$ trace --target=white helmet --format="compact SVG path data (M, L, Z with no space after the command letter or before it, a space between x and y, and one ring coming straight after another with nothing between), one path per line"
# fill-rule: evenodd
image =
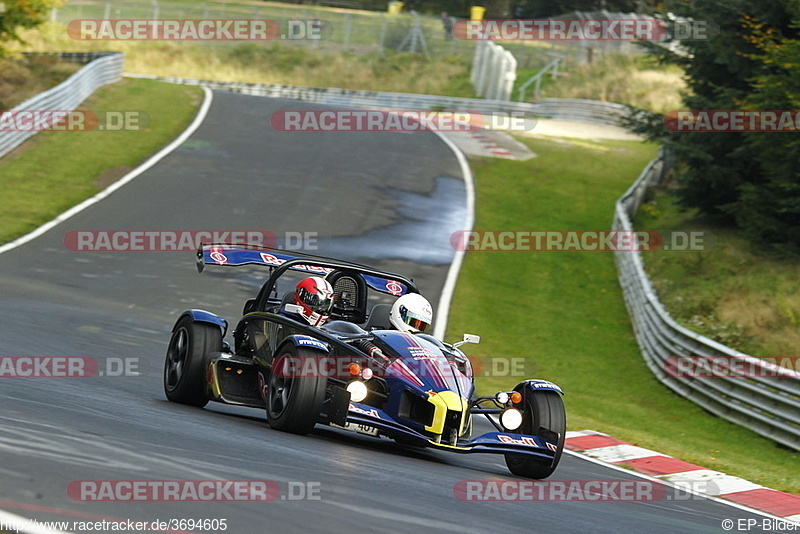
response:
M426 332L433 320L433 313L431 304L422 295L414 293L409 293L398 298L393 305L390 314L390 321L394 327L401 331L410 332Z

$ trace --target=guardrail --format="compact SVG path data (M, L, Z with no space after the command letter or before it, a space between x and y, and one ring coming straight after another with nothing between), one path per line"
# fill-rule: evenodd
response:
M460 110L490 114L496 112L521 113L528 117L541 117L570 120L609 125L620 125L620 119L629 113L630 108L620 104L576 99L547 98L531 103L407 93L379 92L269 84L254 84L212 81L133 74L125 75L192 85L202 85L212 89L225 90L251 95L290 99L326 105L365 108L420 110Z
M55 54L69 61L86 65L59 85L41 93L13 108L10 112L39 110L43 111L64 110L73 110L99 87L120 80L122 75L124 55L120 53L110 52L94 52L90 53L77 53ZM0 131L0 158L38 132L34 129L23 131Z
M620 125L622 119L628 116L631 111L630 107L616 103L581 99L547 98L535 102L540 114L552 119L567 120L606 125Z
M615 252L618 276L637 340L647 365L659 381L680 395L694 402L709 412L751 429L760 434L795 450L800 450L800 380L795 372L776 377L776 367L763 360L739 352L689 330L676 323L663 308L645 272L640 252ZM634 231L631 219L638 210L648 189L660 183L672 163L664 150L646 168L626 193L616 202L613 230ZM684 376L679 367L681 358L694 358L693 368L714 369L716 373L700 373L696 377ZM702 376L707 374L727 376Z

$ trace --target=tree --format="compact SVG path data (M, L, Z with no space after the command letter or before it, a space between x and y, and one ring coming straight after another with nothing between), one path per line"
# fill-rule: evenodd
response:
M3 44L12 41L22 42L17 32L22 28L32 28L44 22L51 10L60 4L59 0L0 0L0 55L5 55L6 51Z
M688 56L679 56L652 45L649 49L663 60L681 65L685 70L689 91L684 97L685 110L800 110L798 91L800 84L800 34L797 23L800 13L797 0L696 0L691 2L678 1L667 5L666 9L695 21L711 21L717 31L710 38L684 42ZM678 178L680 203L739 225L753 240L785 251L800 250L800 174L795 168L800 149L796 135L788 133L674 133L665 130L658 116L639 121L638 130L671 148L681 165Z
M739 188L741 195L738 202L729 208L730 212L752 240L795 255L800 255L800 172L796 163L800 160L800 132L790 133L768 133L748 134L746 144L752 149L758 172L754 177ZM793 1L786 6L793 23L787 31L768 26L753 18L744 20L758 52L750 57L763 66L763 73L753 78L754 91L745 101L746 109L777 110L800 110L800 39L800 5Z

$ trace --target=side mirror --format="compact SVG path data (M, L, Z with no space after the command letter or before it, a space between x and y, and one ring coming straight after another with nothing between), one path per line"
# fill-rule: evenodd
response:
M462 341L453 344L454 348L467 343L478 344L480 343L480 336L472 334L464 334L462 340Z

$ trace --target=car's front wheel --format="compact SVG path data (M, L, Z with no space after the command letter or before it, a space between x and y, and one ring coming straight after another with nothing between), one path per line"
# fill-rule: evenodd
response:
M310 358L322 357L317 353L288 344L282 347L272 364L267 391L267 405L266 412L268 421L271 427L283 431L302 435L307 434L314 428L320 413L325 396L327 378L319 372L309 372L310 376L303 376L298 362L303 362ZM312 366L318 370L322 366Z
M208 324L195 322L187 316L179 320L174 329L167 350L164 372L164 388L166 396L170 401L200 407L205 406L209 400L205 377L210 354L215 351L220 351L222 344L222 333L219 327Z
M549 462L543 462L537 459L517 454L505 454L505 460L508 468L512 474L522 477L534 479L542 479L551 475L559 463L564 447L566 427L566 418L564 404L560 394L553 391L538 391L536 392L527 392L524 407L524 417L522 426L516 432L523 434L545 437L549 440L557 441L557 447L553 460Z

